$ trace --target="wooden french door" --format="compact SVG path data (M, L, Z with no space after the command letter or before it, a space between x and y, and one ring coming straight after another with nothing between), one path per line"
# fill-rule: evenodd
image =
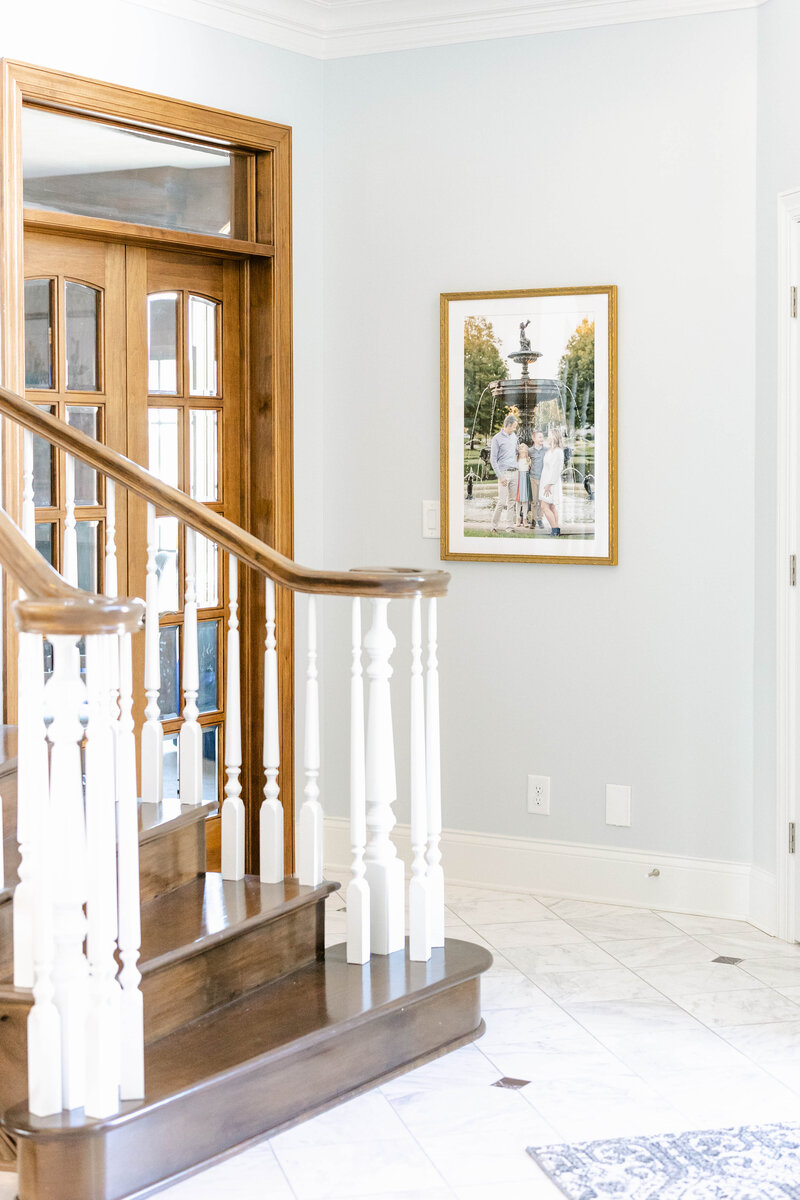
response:
M242 360L240 341L241 262L233 259L37 233L25 237L26 390L28 398L142 464L166 481L239 523L246 472L242 471ZM36 439L33 462L37 545L52 564L63 571L64 527L74 519L77 533L79 585L92 589L104 588L103 550L107 517L105 485L89 467L74 464L74 486L63 454ZM198 536L196 543L200 671L199 720L203 727L204 801L222 800L227 572L215 547ZM164 729L165 795L177 794L177 735L182 707L181 677L186 534L175 519L159 512L157 521L162 683L159 701ZM116 523L119 592L144 596L147 552L145 505L117 488ZM137 638L135 680L143 678L143 638ZM137 727L143 718L144 695L136 696Z

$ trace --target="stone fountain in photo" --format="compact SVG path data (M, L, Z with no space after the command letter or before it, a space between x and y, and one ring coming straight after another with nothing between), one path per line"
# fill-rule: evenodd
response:
M508 361L521 364L521 375L517 378L507 378L492 386L494 407L518 409L520 425L518 431L519 440L530 446L533 441L534 429L539 428L544 434L551 423L564 427L564 409L561 385L557 379L532 378L529 367L542 357L542 353L533 349L526 331L531 320L520 322L520 349L506 355ZM548 405L547 419L537 419L537 409L544 404Z

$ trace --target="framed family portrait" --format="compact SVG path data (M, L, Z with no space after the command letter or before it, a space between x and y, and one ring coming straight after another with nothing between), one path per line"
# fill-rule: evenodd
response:
M617 561L616 287L612 286L442 294L441 299L441 385L442 559L615 565Z

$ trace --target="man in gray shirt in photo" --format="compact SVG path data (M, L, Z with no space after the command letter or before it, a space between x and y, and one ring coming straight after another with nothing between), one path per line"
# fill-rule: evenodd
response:
M504 507L507 514L507 523L513 532L515 516L518 438L516 431L518 426L518 419L510 414L505 417L502 429L494 436L491 443L490 462L498 480L498 497L491 521L491 533L498 534L498 524Z
M540 430L536 430L534 434L533 443L530 450L531 464L532 514L532 523L540 528L544 528L539 495L540 481L543 468L544 459L547 449L544 443L544 433Z

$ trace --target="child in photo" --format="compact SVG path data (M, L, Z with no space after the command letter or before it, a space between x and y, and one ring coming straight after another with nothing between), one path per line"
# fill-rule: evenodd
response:
M518 476L515 508L516 512L516 528L530 528L532 503L531 470L532 464L528 446L524 443L519 443L517 455L517 462Z

